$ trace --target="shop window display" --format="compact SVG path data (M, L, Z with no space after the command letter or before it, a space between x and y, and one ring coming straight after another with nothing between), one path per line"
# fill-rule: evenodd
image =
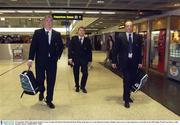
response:
M170 50L170 57L180 58L180 31L171 31L171 35Z
M13 60L16 61L22 61L23 59L23 51L22 47L18 47L20 48L16 48L12 50L13 54Z
M168 77L175 80L180 81L180 31L171 31L170 40L169 58L168 69Z
M32 36L30 35L26 35L12 34L8 34L6 35L0 35L0 44L9 44L24 43L30 43L32 38Z
M165 46L166 40L166 30L160 30L158 31L152 31L151 36L151 41L150 56L150 67L158 71L163 73L164 72L165 58L165 48L166 44Z

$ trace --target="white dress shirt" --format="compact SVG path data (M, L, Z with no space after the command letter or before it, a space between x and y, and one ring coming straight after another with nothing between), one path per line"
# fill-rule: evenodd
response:
M82 37L79 36L79 41L81 38L81 44L83 44L84 38L84 36Z
M45 32L48 32L48 40L49 46L51 43L51 39L52 33L52 29L49 30L45 29Z

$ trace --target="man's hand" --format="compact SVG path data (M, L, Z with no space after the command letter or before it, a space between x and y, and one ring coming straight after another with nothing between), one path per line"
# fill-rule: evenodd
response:
M69 64L74 65L74 61L73 63L72 59L68 59Z
M92 67L90 66L92 66L92 62L88 62L88 66Z
M27 65L29 69L32 67L33 61L32 60L28 60Z
M138 68L142 69L140 68L142 68L142 64L138 64Z
M112 68L115 69L117 68L116 64L112 64Z

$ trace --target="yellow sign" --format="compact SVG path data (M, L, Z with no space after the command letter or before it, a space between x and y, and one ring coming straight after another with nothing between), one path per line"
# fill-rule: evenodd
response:
M83 15L77 14L52 14L53 19L56 20L82 20L83 19Z

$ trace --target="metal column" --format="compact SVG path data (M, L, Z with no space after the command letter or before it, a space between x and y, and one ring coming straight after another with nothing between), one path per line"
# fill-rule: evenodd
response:
M167 18L167 23L166 36L166 42L165 55L165 65L164 69L165 73L167 73L168 63L169 56L169 52L170 38L170 29L171 31L170 26L171 21L170 23L171 19L171 18L169 15Z
M149 60L150 52L151 38L151 32L152 22L153 21L149 20L148 20L147 24L148 22L147 27L147 50L146 63L146 71L150 70L149 69L149 62L150 64Z

